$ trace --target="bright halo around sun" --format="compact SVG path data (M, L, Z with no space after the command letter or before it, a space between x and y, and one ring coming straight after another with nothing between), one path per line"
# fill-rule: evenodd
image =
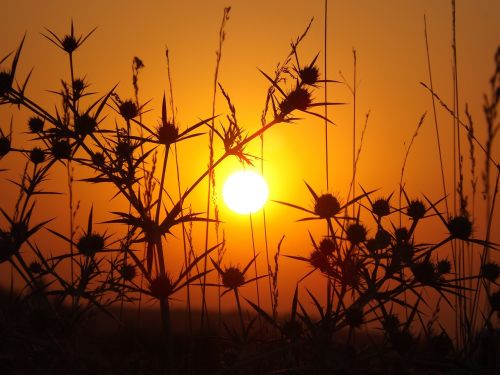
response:
M256 212L263 207L268 197L268 187L266 182L260 174L252 171L238 171L229 176L224 183L222 192L224 201L229 208L235 212L241 214L248 214Z

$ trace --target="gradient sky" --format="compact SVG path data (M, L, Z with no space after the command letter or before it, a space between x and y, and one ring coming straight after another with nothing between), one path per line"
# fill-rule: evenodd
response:
M288 54L290 41L302 33L310 19L314 18L311 30L299 49L301 63L307 63L320 51L320 67L324 73L324 1L271 0L223 1L218 0L108 1L4 1L0 22L1 56L15 49L26 31L27 35L18 73L22 77L35 67L28 94L51 106L55 103L54 95L45 91L59 89L59 79L68 77L67 62L64 55L39 34L47 27L59 35L67 33L72 19L79 35L97 26L96 32L76 54L76 75L88 79L92 91L103 93L117 83L120 97L132 97L131 64L133 56L140 56L146 67L140 75L140 100L151 100L146 120L155 126L159 118L161 98L166 87L165 46L169 47L178 125L182 128L210 116L213 79L219 27L224 6L232 6L224 44L219 80L235 103L240 123L250 132L258 128L268 83L256 68L272 73L275 66ZM353 81L353 48L357 51L358 103L358 136L368 110L370 114L358 168L358 181L367 189L379 188L379 197L397 191L405 150L421 115L427 111L427 119L414 143L406 165L405 182L410 195L425 194L435 200L442 196L430 95L418 82L428 82L423 17L427 17L434 90L452 107L451 1L390 0L378 1L328 1L327 60L328 79ZM264 167L270 186L270 198L307 206L312 202L302 181L307 180L318 192L326 192L324 165L324 126L316 118L306 117L294 124L283 124L267 132ZM488 80L493 72L493 57L500 40L500 1L459 1L457 5L457 33L460 112L468 102L479 139L484 140L484 117L482 111L482 96L488 89ZM346 106L330 109L329 113L336 126L330 127L330 191L345 197L352 174L352 97L345 84L329 85L329 100L350 103ZM269 245L273 252L281 235L286 235L283 253L308 255L310 249L306 224L293 222L302 214L269 202L266 212L269 226ZM221 202L221 215L228 248L227 262L244 264L251 256L249 219L229 212ZM206 167L208 151L206 137L179 149L183 183L188 184ZM108 201L112 193L76 186L77 196L82 196L80 217L85 218L92 201L97 202L96 213L106 218L106 212L124 203ZM452 177L452 119L439 107L438 112L448 184ZM23 127L28 115L13 108L0 108L0 124L5 130L12 113L15 126ZM202 184L192 197L193 211L205 211L206 186ZM216 172L219 189L225 176L238 167L236 162L227 162ZM303 273L305 268L285 258L280 268L291 274ZM261 215L254 216L257 249L263 251ZM218 100L216 113L226 111L225 102ZM248 150L259 153L257 141ZM314 96L322 101L323 92L319 89ZM320 235L322 228L312 227L315 234ZM27 138L19 133L13 142ZM478 165L484 165L478 149ZM500 160L498 146L493 157ZM41 202L41 209L54 204ZM16 162L6 158L1 164Z

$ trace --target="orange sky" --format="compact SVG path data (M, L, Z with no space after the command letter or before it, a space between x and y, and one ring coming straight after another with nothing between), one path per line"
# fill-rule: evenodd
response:
M138 55L146 66L140 76L140 97L142 101L151 100L145 120L155 126L159 118L162 93L166 89L165 46L169 46L178 124L182 128L210 116L213 78L219 26L224 6L233 6L227 26L219 79L235 104L240 122L250 133L258 128L268 83L256 68L269 72L288 54L290 41L302 32L313 16L314 22L299 51L303 63L309 62L320 51L320 66L323 70L323 1L271 0L237 1L204 0L148 1L140 4L135 1L32 1L2 3L1 56L16 48L25 31L27 36L20 63L19 76L24 76L35 67L28 94L53 107L54 95L45 91L59 89L59 79L69 77L65 56L39 34L47 27L59 35L69 32L70 20L74 20L77 34L86 33L97 25L97 31L76 54L76 76L86 76L92 91L103 93L119 81L117 92L124 98L132 97L131 60ZM451 1L369 1L329 1L328 24L328 78L341 80L341 73L351 84L353 75L352 49L356 48L358 59L358 136L367 110L370 115L358 168L358 181L367 189L380 188L377 197L397 190L405 150L421 115L428 110L427 119L415 141L406 166L405 181L410 195L423 193L436 200L442 195L430 96L418 83L428 81L422 15L427 15L434 84L435 89L448 104L452 106ZM267 132L264 166L270 189L270 198L307 206L312 202L302 181L307 180L318 192L326 192L324 165L324 127L320 120L308 116L294 124L283 124ZM481 99L493 70L493 56L500 39L500 1L457 1L457 36L461 112L467 102L480 139L484 139L484 119ZM352 98L345 84L329 86L329 99L350 104L328 110L336 125L330 128L330 191L345 197L352 172ZM283 253L308 255L310 249L307 229L320 236L323 228L294 222L302 214L270 202L266 207L270 248L273 252L281 235L286 235ZM251 256L249 218L230 213L221 202L220 209L228 248L227 262L244 264ZM184 187L194 180L207 165L208 149L206 137L185 143L179 150ZM82 197L80 218L85 218L93 200L97 217L106 218L106 212L124 204L119 201L108 202L112 193L78 184L75 196ZM449 184L452 174L451 118L439 107L438 116L442 130L444 159ZM27 113L0 107L0 124L5 130L12 112L15 127L25 126ZM259 267L264 268L262 217L258 213L253 218L257 250L262 253ZM202 184L191 199L194 211L205 211L206 184ZM306 268L284 258L280 266L285 274L302 275ZM231 160L216 171L219 189L223 180L238 164ZM48 203L40 202L41 217L51 216L55 198ZM217 100L217 114L226 110L224 100ZM291 288L295 278L283 278L284 287ZM249 150L259 153L259 143L255 141ZM282 293L284 306L289 305L286 289ZM0 167L16 161L5 157ZM324 93L319 89L314 97L320 101ZM202 246L203 240L195 237L195 246ZM27 137L16 133L14 142ZM493 157L500 160L498 146ZM2 189L8 189L2 180Z

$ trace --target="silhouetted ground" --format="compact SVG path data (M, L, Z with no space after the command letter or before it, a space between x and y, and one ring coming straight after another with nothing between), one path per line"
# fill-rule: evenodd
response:
M179 374L362 374L499 374L499 338L486 350L475 353L468 366L467 361L457 364L450 353L436 345L430 350L422 348L412 354L389 350L378 332L373 335L357 334L354 344L348 346L345 334L339 335L335 343L323 337L293 342L273 340L265 329L260 330L258 321L246 341L233 337L221 326L219 331L208 331L201 335L185 335L185 311L172 311L172 318L175 332L174 343L174 355ZM165 344L158 312L153 309L143 309L139 325L137 318L137 309L124 310L121 325L101 313L90 315L71 314L69 309L53 313L39 307L13 300L2 294L0 298L0 374L160 374L164 372L166 354L163 349ZM237 314L224 314L223 319L228 327L238 327ZM209 319L213 326L217 326L217 314L211 314ZM116 307L112 312L118 316L120 311ZM480 368L476 365L478 361L485 365Z

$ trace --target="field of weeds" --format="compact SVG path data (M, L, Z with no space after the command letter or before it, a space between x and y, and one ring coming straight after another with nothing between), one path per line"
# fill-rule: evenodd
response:
M484 118L474 122L467 109L460 108L457 69L453 69L454 101L448 104L433 87L430 53L427 43L429 81L420 83L431 99L433 106L416 121L402 161L399 189L386 195L363 184L363 176L356 172L370 113L365 115L363 128L356 130L356 54L353 50L354 81L327 79L321 69L321 53L308 59L300 55L314 22L291 41L289 54L270 71L259 69L255 76L268 84L259 128L251 132L240 124L231 94L218 79L230 8L225 8L220 26L213 83L213 113L186 126L177 124L169 49L166 53L167 83L157 110L139 96L143 60L136 56L132 61L132 95L124 95L117 85L97 94L76 62L96 29L81 32L72 22L67 34L58 34L49 28L42 31L48 49L67 61L69 76L54 77L53 104L44 106L29 89L31 74L19 75L26 39L21 35L17 48L0 56L0 105L12 121L0 124L0 178L16 189L16 195L0 195L0 265L2 297L0 304L0 374L260 374L496 373L500 367L500 305L498 245L491 239L498 230L498 194L500 167L493 144L499 128L497 112L500 95L500 49L491 52L495 65L489 82L485 82ZM311 185L304 175L304 200L296 202L276 198L272 203L289 211L289 225L298 214L299 226L306 229L307 252L295 253L284 237L277 243L255 248L241 265L226 261L228 250L215 196L217 170L227 160L236 160L244 168L263 168L264 137L273 128L290 126L311 117L322 121L325 130L327 185L329 128L336 126L328 111L339 106L353 106L352 179L345 195ZM442 177L443 195L433 200L425 192L413 196L405 182L405 167L423 123L435 125ZM178 148L206 139L206 164L188 184L182 182ZM76 183L98 194L101 185L113 193L105 219L95 214L94 202L84 201L74 193ZM437 108L453 119L453 166L443 162ZM346 85L353 96L350 103L338 102L324 88ZM279 298L281 274L295 278L290 300ZM65 226L52 225L58 210L65 210L69 219ZM203 207L192 206L191 195L205 189ZM486 209L477 223L474 203L477 199ZM16 122L17 109L30 113L27 123ZM453 185L444 183L444 170L454 168ZM291 276L286 262L295 262L303 272ZM148 122L143 115L156 110L157 121ZM486 129L485 140L476 135L478 125ZM320 223L322 236L306 228ZM250 145L261 144L260 155L248 150ZM230 300L234 309L221 309L221 302ZM453 67L457 65L456 44L453 38ZM63 244L63 251L54 252L53 241ZM304 282L313 277L319 279L314 288ZM224 100L225 108L216 108L216 98ZM48 199L53 209L38 209ZM178 263L171 262L170 252L177 252ZM57 174L57 190L48 183ZM274 230L264 219L264 233ZM202 247L192 238L204 238ZM174 237L182 246L171 246ZM216 241L208 234L217 231ZM316 162L321 157L306 155ZM117 210L114 198L122 202ZM258 259L266 266L257 268Z

